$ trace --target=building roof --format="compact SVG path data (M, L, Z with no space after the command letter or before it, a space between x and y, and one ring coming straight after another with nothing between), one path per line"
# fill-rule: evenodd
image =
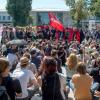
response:
M38 12L45 11L69 11L69 7L66 5L65 0L32 0L32 11L40 11ZM6 8L7 0L0 0L0 11L6 11Z

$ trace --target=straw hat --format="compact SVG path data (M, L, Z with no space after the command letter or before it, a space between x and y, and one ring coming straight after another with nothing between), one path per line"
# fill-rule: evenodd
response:
M100 55L99 54L98 52L94 52L90 54L95 58L96 58Z
M29 61L30 60L26 57L22 57L20 60L20 64L21 66L24 65L28 65Z

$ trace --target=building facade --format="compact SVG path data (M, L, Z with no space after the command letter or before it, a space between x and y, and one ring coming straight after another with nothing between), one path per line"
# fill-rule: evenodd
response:
M69 10L70 11L68 6L66 5L65 0L33 0L32 5L32 9L31 13L30 13L33 18L33 25L45 25L49 24L49 21L48 12L53 12L57 17L64 25L65 27L72 26L72 20L69 14ZM0 24L7 25L7 24L9 25L11 24L12 26L12 19L7 12L6 7L6 2L5 4L5 8L1 10L0 11ZM4 8L4 5L3 6Z
M0 24L7 25L11 25L12 23L12 17L8 14L6 10L0 10Z
M40 26L38 25L48 25L49 23L49 19L48 12L44 12L46 11L42 12L32 12L33 19L33 23L34 27L36 25ZM62 22L65 27L67 27L70 26L68 27L72 26L72 20L69 14L69 12L60 12L56 11L58 12L54 11L56 12L51 12L55 14L58 19Z

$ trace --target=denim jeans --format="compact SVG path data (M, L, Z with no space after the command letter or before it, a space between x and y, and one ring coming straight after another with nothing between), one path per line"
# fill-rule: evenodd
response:
M71 78L67 77L67 86L69 86L73 91L74 89L74 84L72 82Z
M69 84L71 89L74 91L74 83L73 85L72 80L70 80L70 84Z
M100 100L100 97L98 97L94 96L94 92L99 89L100 84L96 82L94 82L91 88L91 92L92 94L93 100Z
M94 92L99 89L100 84L96 82L94 82L91 88L91 91Z

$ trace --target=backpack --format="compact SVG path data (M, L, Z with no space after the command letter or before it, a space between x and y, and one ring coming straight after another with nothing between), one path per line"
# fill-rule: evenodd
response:
M56 72L55 74L51 75L43 75L42 78L42 100L64 100L62 96L61 91L60 92L61 86L59 76Z
M5 86L0 86L0 100L10 100L10 98L6 90Z

